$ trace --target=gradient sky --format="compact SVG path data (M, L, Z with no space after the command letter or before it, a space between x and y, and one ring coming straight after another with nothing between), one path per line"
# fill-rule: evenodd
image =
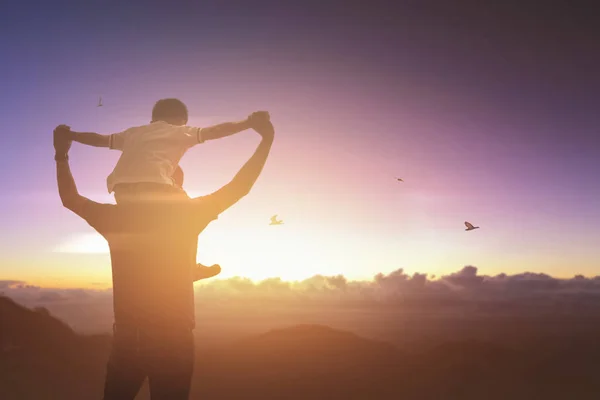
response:
M54 126L66 122L75 130L111 133L148 122L153 102L162 97L179 97L189 106L192 126L237 120L258 109L268 109L278 132L271 156L253 192L212 224L200 237L198 261L223 265L223 276L241 275L256 279L272 276L298 280L315 274L340 274L359 279L404 267L405 271L442 274L475 264L483 274L541 272L560 277L599 274L600 211L599 60L600 40L592 14L567 5L534 7L462 2L460 7L411 0L392 7L395 2L369 1L369 10L349 2L263 2L212 2L166 6L88 2L63 8L56 3L2 5L0 20L0 114L3 126L0 259L0 279L16 279L47 286L110 285L110 263L103 240L82 220L62 207L56 189L51 133ZM259 140L257 134L247 133L195 147L181 161L190 194L207 194L225 184L252 153ZM71 152L72 168L81 193L96 200L112 202L104 182L117 161L118 153L75 144ZM276 212L286 225L269 228L267 219ZM475 232L464 232L465 219L482 227ZM95 108L99 94L106 106ZM395 183L394 176L405 178L405 183Z

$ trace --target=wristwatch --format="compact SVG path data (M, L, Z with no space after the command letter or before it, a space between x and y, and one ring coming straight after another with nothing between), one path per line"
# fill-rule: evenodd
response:
M56 162L57 161L68 161L69 157L68 158L68 153L62 153L64 154L58 153L56 153L54 158Z

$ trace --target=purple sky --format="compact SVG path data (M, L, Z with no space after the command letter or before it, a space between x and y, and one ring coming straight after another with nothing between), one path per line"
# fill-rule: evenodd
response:
M278 2L173 6L89 4L65 7L47 3L5 6L0 14L1 88L0 107L5 134L0 167L4 170L0 214L2 225L0 278L66 286L111 280L106 254L68 254L79 245L83 253L100 245L88 225L61 207L55 186L50 133L55 125L68 122L74 129L110 133L147 122L153 102L162 97L179 97L189 105L192 124L201 125L239 119L258 109L268 109L279 133L271 157L254 191L207 230L200 240L199 261L220 262L227 273L259 278L270 275L293 279L320 273L362 277L399 268L433 274L447 273L472 263L485 273L536 271L565 277L598 273L600 227L600 140L598 134L599 38L591 12L569 8L500 5L428 6L435 2L406 2L401 10L391 2L373 1L366 10L349 2L292 5ZM194 149L183 160L188 192L207 193L226 183L252 152L258 139L248 132ZM104 183L119 154L75 145L71 158L76 179L83 194L110 202ZM263 225L276 212L287 222L276 235ZM483 227L476 232L463 232L465 219ZM96 108L97 96L102 95L106 107ZM398 185L393 177L402 176L406 182Z

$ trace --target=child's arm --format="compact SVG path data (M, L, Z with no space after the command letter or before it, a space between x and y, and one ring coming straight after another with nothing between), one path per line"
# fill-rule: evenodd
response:
M95 147L103 147L113 149L122 150L122 134L116 134L104 135L96 133L90 132L80 132L70 131L70 136L71 140L87 145Z
M245 130L253 128L255 120L258 118L262 118L269 115L268 113L260 111L252 114L244 120L236 122L231 122L219 124L211 127L202 128L201 132L202 140L212 140L227 137Z
M201 135L203 140L213 140L226 137L240 132L251 128L250 123L248 119L237 122L232 122L224 123L201 129Z
M71 131L71 140L87 145L95 147L109 147L110 135L104 135L96 133L88 132L77 132Z

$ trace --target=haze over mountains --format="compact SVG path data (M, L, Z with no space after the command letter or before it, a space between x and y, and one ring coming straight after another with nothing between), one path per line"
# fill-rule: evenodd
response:
M514 335L510 321L520 320L523 329L531 325L547 324L548 332L559 334L561 330L586 330L590 321L596 321L600 313L600 277L575 276L569 279L559 279L543 274L529 273L489 276L479 274L476 267L467 266L457 272L436 278L418 273L410 275L400 270L387 274L377 274L372 281L351 281L342 276L316 276L300 282L288 282L274 278L255 283L245 278L211 280L204 284L196 284L197 333L215 340L241 338L245 335L261 333L273 328L306 323L317 323L395 342L401 339L409 344L413 340L422 341L426 339L460 337L467 331L472 338L485 339L488 331L507 330L506 335ZM79 333L104 333L112 331L112 290L42 288L15 281L0 281L0 292L22 304L31 307L44 306ZM571 321L566 326L558 321ZM536 332L533 325L527 332Z
M212 314L200 312L200 324L197 330L197 357L192 398L339 399L595 399L600 387L594 371L600 352L596 339L600 333L600 319L590 314L545 316L521 315L506 316L490 314L485 318L476 313L418 313L419 315L381 313L365 318L359 309L352 310L353 318L337 316L334 308L311 320L328 319L337 326L353 321L357 331L363 332L371 338L320 324L291 324L293 317L281 318L284 313L266 309L262 316L258 310L246 318L239 318L246 310L239 310L235 317L227 307L219 307ZM105 364L110 346L110 335L80 335L43 308L31 310L6 297L0 297L0 391L5 399L81 399L98 397L102 389ZM246 332L262 330L268 323L285 327L251 334ZM287 312L301 321L303 316L296 307ZM148 399L146 387L137 399ZM348 314L349 310L338 308L339 314ZM254 326L249 320L258 317ZM358 326L365 322L372 326Z

